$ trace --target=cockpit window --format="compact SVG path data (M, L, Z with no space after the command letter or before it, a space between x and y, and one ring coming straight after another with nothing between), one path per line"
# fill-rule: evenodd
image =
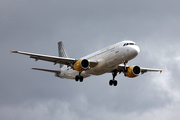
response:
M134 43L126 43L122 46L134 45L137 45Z

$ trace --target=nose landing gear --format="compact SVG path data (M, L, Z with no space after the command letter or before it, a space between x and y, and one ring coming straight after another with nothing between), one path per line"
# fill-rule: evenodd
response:
M112 85L117 86L117 82L118 84L117 80L115 80L116 75L117 77L117 70L115 69L116 70L112 71L113 78L114 79L109 81L109 85L112 86Z
M112 86L112 85L117 86L118 83L116 79L115 81L115 77L117 76L118 70L116 69L112 71L112 73L113 79L109 81L109 85ZM126 65L128 62L129 61L125 60L122 62L124 63L124 67L122 71L120 71L125 73L126 71L127 73L127 69ZM120 72L119 72L119 73L120 73Z

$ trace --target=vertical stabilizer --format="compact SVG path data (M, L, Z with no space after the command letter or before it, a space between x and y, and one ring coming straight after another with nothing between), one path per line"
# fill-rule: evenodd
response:
M68 56L64 46L61 40L59 43L58 41L58 47L59 57L63 57L68 58ZM60 68L62 68L63 64L60 64Z

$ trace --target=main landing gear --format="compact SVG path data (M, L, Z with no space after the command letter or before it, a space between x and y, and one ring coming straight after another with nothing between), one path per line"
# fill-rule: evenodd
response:
M78 73L80 74L75 77L75 81L76 81L79 82L77 81L83 82L83 76L81 76L81 72Z
M117 86L117 80L114 80L117 75L117 70L115 69L116 70L112 71L113 78L114 79L109 81L109 85L112 86L112 85Z

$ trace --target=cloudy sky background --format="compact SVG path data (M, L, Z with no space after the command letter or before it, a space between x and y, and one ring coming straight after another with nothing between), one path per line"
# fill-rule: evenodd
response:
M93 0L89 1L79 0L74 1L60 0L25 0L0 0L0 120L30 120L34 119L39 120L54 120L58 119L65 120L113 120L125 119L128 120L150 120L152 119L157 120L161 119L166 120L179 120L180 116L180 64L180 50L179 46L180 42L180 2L177 0L151 0L146 1L142 0L118 0ZM35 61L26 56L15 54L10 55L10 50L18 50L30 52L58 56L57 44L59 41L63 42L70 57L75 58L79 58L125 39L129 39L135 41L141 49L140 54L133 60L128 63L130 65L138 65L142 67L159 68L163 69L163 73L148 73L133 79L127 78L121 74L116 77L118 83L118 87L110 87L108 83L112 77L111 73L100 76L93 76L85 79L83 83L76 82L72 80L61 79L54 77L54 74L31 70L32 67L46 68L51 69L59 69L59 65L54 65L52 63L41 61Z

